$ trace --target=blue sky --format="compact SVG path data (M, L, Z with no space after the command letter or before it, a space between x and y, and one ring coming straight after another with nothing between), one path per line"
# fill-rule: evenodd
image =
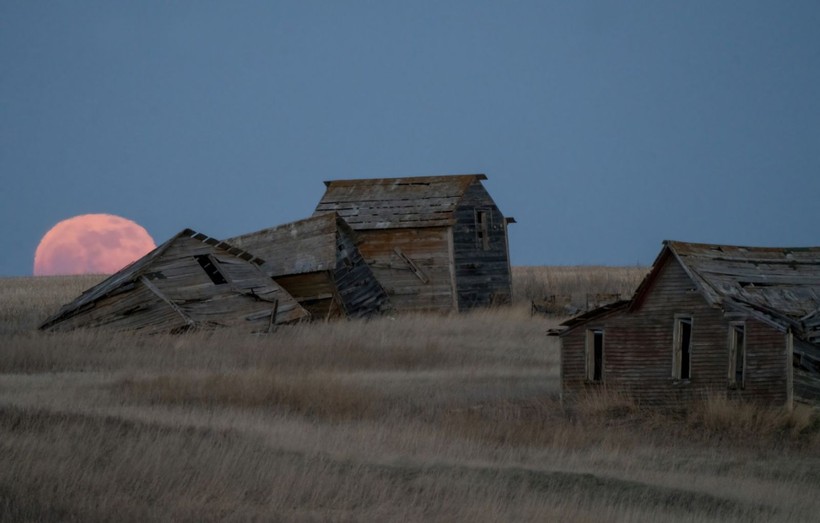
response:
M483 1L49 2L0 0L0 227L5 245L0 275L31 275L34 251L41 236L59 220L83 213L114 213L141 223L159 243L186 226L221 238L309 216L324 191L323 180L484 172L490 177L485 184L504 213L519 220L511 229L511 252L514 265L651 263L663 239L757 245L818 245L820 171L820 4L813 1L561 2Z

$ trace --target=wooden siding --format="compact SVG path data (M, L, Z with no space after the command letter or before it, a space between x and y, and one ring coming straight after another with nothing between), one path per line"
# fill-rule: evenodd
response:
M336 212L356 230L451 226L454 221L453 213L465 190L476 180L487 179L481 174L399 178L343 180L325 181L327 189L316 209L316 214Z
M726 310L745 311L782 330L791 329L795 337L815 344L820 343L818 327L820 323L820 247L778 248L729 246L666 241L660 258L671 254L680 261L707 301ZM637 304L643 292L643 284L636 295Z
M477 181L470 185L461 200L455 212L456 222L453 229L454 273L457 284L458 310L463 311L476 307L511 303L511 280L505 219L482 184ZM485 211L490 222L486 224L487 239L480 238L481 227L478 223L476 215L480 211Z
M794 385L794 396L796 400L816 402L820 400L820 350L814 345L804 341L798 340L794 340L794 373L793 377Z
M308 310L314 320L324 320L345 317L355 318L369 316L380 312L389 305L388 296L361 255L353 240L352 236L345 231L341 231L336 237L335 247L336 259L334 270L279 276L275 280L298 300L300 304Z
M295 321L308 315L291 296L250 262L216 246L220 242L189 231L184 231L133 264L88 291L45 323L42 328L63 330L78 327L110 327L120 329L138 329L150 331L164 331L203 325L253 325L253 329L264 329L271 324ZM196 256L208 257L225 280L224 284L216 284L197 260ZM270 317L275 309L277 314L273 322Z
M420 228L384 230L362 230L356 232L362 241L359 250L389 297L391 306L398 311L449 311L454 309L453 283L451 279L449 251L448 247L450 231L450 227L434 227L430 228ZM397 252L403 253L423 274L427 281L423 281L414 271L412 265Z
M330 213L230 238L226 242L245 250L264 260L263 270L273 277L321 271L333 271L337 261L336 248L336 237L338 232L337 215Z
M336 292L336 287L328 270L310 273L287 275L276 278L276 282L291 294L311 315L311 319L318 321L342 317L344 313Z
M336 265L332 275L338 297L345 314L350 318L365 317L384 311L389 308L389 299L386 292L363 257L356 243L353 232L346 227L340 227L335 242Z
M264 259L261 267L312 313L313 319L318 320L341 317L363 317L378 313L387 306L387 295L358 250L356 234L344 220L333 212L233 238L228 241Z
M151 332L170 331L187 326L187 322L142 284L131 284L128 289L119 294L111 295L90 304L76 314L69 316L46 328L57 331L66 331L78 328L109 328L117 330L124 329L143 330Z
M745 389L730 390L728 380L729 352L728 339L730 322L721 310L710 306L681 266L673 257L667 256L639 306L631 311L623 309L579 325L562 335L562 382L564 398L571 400L583 391L599 387L627 392L639 403L679 408L712 394L737 396L765 404L782 405L786 403L786 345L783 333L759 321L746 319L746 342L747 360ZM676 313L692 316L691 378L686 380L672 378L673 356L673 333ZM585 344L586 329L603 328L605 335L603 384L587 383L585 367Z
M391 307L398 311L458 311L480 306L509 303L511 294L511 282L505 220L481 183L486 175L465 175L382 179L341 180L325 182L327 189L316 209L316 215L336 211L353 228L361 241L359 250L390 297ZM487 213L487 232L477 241L478 228L476 222L477 211Z

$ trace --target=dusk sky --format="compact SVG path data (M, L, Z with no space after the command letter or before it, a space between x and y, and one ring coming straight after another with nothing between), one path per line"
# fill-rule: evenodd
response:
M816 1L650 1L632 2L468 1L60 2L0 0L0 228L4 242L0 276L29 275L38 241L56 222L79 214L111 212L139 223L160 243L187 226L214 237L227 237L310 216L324 191L322 180L487 173L485 185L504 214L518 219L509 231L513 265L650 264L664 239L769 246L820 245L820 3Z

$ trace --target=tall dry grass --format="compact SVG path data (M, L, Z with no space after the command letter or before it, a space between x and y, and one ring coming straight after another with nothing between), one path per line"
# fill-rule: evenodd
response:
M585 307L587 295L602 294L620 294L623 299L629 299L648 271L648 267L557 266L550 267L542 266L519 266L512 268L513 282L513 301L519 303L529 303L533 300L541 300L552 295L563 295L571 297L571 304L578 308Z
M0 521L210 520L547 521L812 521L820 511L820 445L816 414L807 408L788 414L711 398L681 414L645 411L620 394L589 395L570 413L559 403L559 356L555 340L544 335L558 320L530 316L526 305L448 316L417 315L283 327L271 336L224 330L152 337L90 330L48 335L32 329L87 283L65 279L0 279ZM588 277L584 289L598 289Z

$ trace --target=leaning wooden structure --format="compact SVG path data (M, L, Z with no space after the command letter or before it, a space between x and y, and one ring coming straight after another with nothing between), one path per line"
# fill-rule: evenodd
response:
M678 408L711 395L734 397L768 405L784 405L791 409L794 400L820 400L820 248L765 248L702 244L666 241L650 272L630 300L604 306L565 322L557 333L561 342L561 375L563 399L571 401L588 390L624 391L640 403Z
M281 287L259 269L262 260L240 249L189 229L185 229L146 255L87 291L44 322L40 328L46 330L65 330L81 327L107 327L120 330L139 330L143 332L178 332L193 328L216 326L242 326L254 331L270 331L277 324L292 322L308 317L308 313Z
M311 313L313 319L327 319L339 317L366 317L386 310L389 305L387 295L358 250L355 232L334 212L227 239L228 243L251 252L265 260L260 268L283 287L305 308Z
M422 177L342 180L325 181L326 190L314 214L338 213L355 231L360 240L359 250L390 297L392 307L398 311L464 311L476 307L508 303L511 298L511 277L507 233L507 225L515 220L503 216L482 183L487 177L482 174Z

